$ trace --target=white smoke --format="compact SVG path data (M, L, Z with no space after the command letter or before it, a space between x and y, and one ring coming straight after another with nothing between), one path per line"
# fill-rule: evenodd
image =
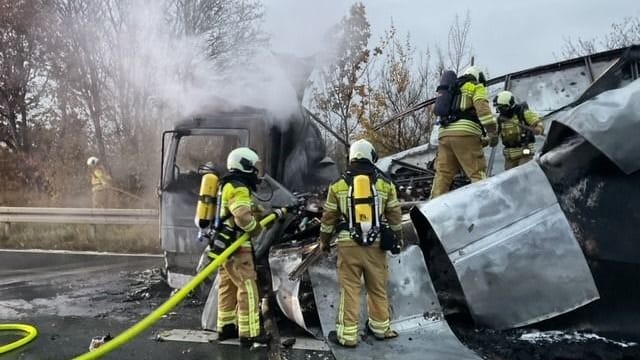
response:
M169 107L183 117L209 110L213 107L212 103L221 98L235 105L244 105L267 109L277 117L286 117L297 110L297 100L295 90L288 80L284 69L282 69L267 46L257 47L247 56L243 54L224 67L209 57L207 34L197 35L176 35L167 24L166 6L160 0L143 3L137 2L131 9L129 22L137 25L121 35L119 45L123 56L115 60L125 71L128 81L132 82L140 91L153 93L154 103Z

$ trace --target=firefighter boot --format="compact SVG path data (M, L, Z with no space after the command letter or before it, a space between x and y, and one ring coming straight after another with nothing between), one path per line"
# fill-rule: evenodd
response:
M396 331L389 328L382 334L379 334L373 331L370 326L368 320L366 326L367 332L368 334L373 336L376 340L380 341L394 338L399 336L399 335Z
M342 340L338 339L337 332L335 331L331 331L328 335L328 340L334 343L343 347L351 348L355 348L358 344L357 345L357 341L352 341Z
M223 326L221 330L218 334L218 339L217 339L219 342L224 341L229 339L238 338L238 330L235 324L228 324Z
M240 337L240 345L243 347L248 348L260 346L268 346L272 336L268 335L261 334L255 337Z

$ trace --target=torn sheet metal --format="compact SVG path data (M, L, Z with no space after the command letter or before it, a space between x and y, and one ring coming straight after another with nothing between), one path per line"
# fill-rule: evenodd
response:
M167 341L188 342L205 343L209 343L217 340L217 333L209 331L205 331L189 329L172 329L170 330L164 330L160 332L156 335L156 339L160 341Z
M354 349L343 348L332 343L328 343L336 359L394 359L401 355L405 359L431 359L446 360L481 359L477 355L460 343L445 321L425 264L422 253L418 246L410 246L398 256L388 256L389 269L390 273L388 291L391 308L391 326L401 334L398 338L385 341L377 341L370 337L363 337L358 347ZM324 336L335 329L335 323L339 288L336 276L336 265L337 259L335 253L309 268L309 273L313 286L314 294ZM360 334L365 333L366 303L364 292L361 301L361 311Z
M300 280L290 281L288 274L296 268L302 261L303 247L290 248L292 247L278 249L274 247L270 250L268 259L271 271L272 285L273 291L280 309L287 317L304 329L308 331L304 318L299 298L300 285Z
M218 290L219 278L216 273L215 279L211 288L209 294L205 303L201 317L201 325L204 330L216 331L217 319L217 304Z
M426 217L442 244L455 270L471 313L476 321L490 327L501 329L531 324L575 309L599 298L599 294L584 256L545 176L537 163L533 161L482 182L469 185L419 206L420 212Z
M583 137L603 153L623 171L628 175L640 169L640 141L636 141L640 138L640 80L637 80L624 87L602 93L593 99L583 103L562 116L555 117L550 129L548 138L543 148L544 153L560 145L563 139L564 127L568 127Z
M555 191L562 209L571 224L572 229L588 260L609 261L618 263L640 264L640 246L638 246L637 225L640 221L640 171L627 175L607 157L578 134L569 133L567 137L563 139L563 143L546 153L540 159L540 164ZM598 283L597 268L591 267Z

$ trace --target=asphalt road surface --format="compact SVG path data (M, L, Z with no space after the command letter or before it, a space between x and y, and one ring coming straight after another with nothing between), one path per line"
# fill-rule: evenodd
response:
M167 299L171 291L162 280L158 272L163 260L156 256L132 256L78 253L11 251L0 250L0 323L27 323L38 327L39 334L36 340L21 348L1 356L1 360L20 360L70 359L87 351L92 337L118 334L140 320ZM458 322L450 318L450 324L462 342L483 358L490 360L623 360L640 359L640 346L631 342L618 342L585 334L566 332L531 333L531 329L516 329L503 332L476 328L468 321ZM298 349L281 348L270 352L263 348L252 351L227 344L167 341L161 342L156 340L158 333L174 329L190 329L199 330L202 300L195 298L188 298L172 312L138 337L104 358L109 359L243 359L334 360L330 352L310 350L320 343L305 335L303 331L285 323L278 328L283 340L295 336L297 344L311 343L316 345L307 347L295 345ZM15 334L0 333L0 345L17 339ZM522 341L533 336L533 340Z
M2 360L21 359L70 359L87 351L92 337L110 334L115 336L142 318L167 299L171 290L160 280L159 271L162 259L156 256L135 256L17 251L0 251L0 323L26 323L36 326L40 334L32 343L2 356ZM156 335L161 331L173 329L200 329L201 300L187 299L167 316L133 340L104 358L113 359L267 359L269 354L265 348L250 351L235 345L171 341L161 342L156 341ZM282 349L280 357L284 359L334 359L329 352L298 349ZM16 335L0 334L0 345L16 339Z

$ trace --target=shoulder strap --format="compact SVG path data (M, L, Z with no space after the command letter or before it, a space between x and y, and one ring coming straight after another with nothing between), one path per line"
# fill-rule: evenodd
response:
M528 126L527 121L526 123L525 113L529 108L528 104L525 102L521 102L523 103L518 104L518 110L516 113L519 119L519 120L523 125Z
M223 223L227 221L233 214L230 212L223 217L221 216L222 206L222 195L224 186L228 183L235 185L246 186L238 181L233 180L223 176L219 185L218 186L216 208L216 212L213 225L214 230L221 231Z
M529 125L526 120L525 113L529 108L527 103L525 101L519 105L517 114L520 124L525 128L521 128L520 130L522 134L523 141L525 144L534 143L535 139L534 133L528 129Z

